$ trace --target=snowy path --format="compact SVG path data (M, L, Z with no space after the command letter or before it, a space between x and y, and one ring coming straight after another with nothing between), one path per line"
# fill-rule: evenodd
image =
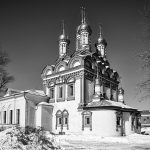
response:
M123 137L109 137L105 138L86 136L70 136L65 135L59 136L57 138L57 142L60 146L64 148L64 150L150 150L150 136L148 135L142 135L134 134L129 136Z

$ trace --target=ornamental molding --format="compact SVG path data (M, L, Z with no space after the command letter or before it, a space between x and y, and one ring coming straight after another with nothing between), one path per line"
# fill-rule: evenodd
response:
M76 79L81 78L84 76L85 72L84 70L79 70L81 71L74 72L67 74L58 76L45 81L42 83L46 85L46 87L50 87L50 84L54 83L54 85L61 84L58 82L56 81L61 80L62 82L61 83L67 83L68 79L73 78L76 80Z

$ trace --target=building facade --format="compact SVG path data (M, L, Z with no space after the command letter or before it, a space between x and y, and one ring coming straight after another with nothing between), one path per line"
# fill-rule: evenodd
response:
M21 116L20 125L25 126L29 125L36 127L41 126L57 134L86 134L104 136L114 136L127 135L133 133L140 133L140 113L137 109L127 106L124 101L124 90L119 87L119 74L111 68L106 55L107 47L107 42L103 37L101 31L101 26L98 39L95 43L95 50L92 49L91 36L92 32L91 28L88 24L86 18L85 9L82 7L82 20L76 31L76 46L73 54L69 55L69 45L70 41L65 32L64 23L62 33L59 37L59 57L53 65L47 65L43 70L41 75L43 83L44 93L46 93L42 95L37 92L30 91L21 93L18 96L18 100L10 97L10 101L17 103L21 102L20 112L23 112ZM9 123L13 123L17 125L16 116L18 110L17 105L12 104L12 108L16 111L9 111L13 109L4 110L3 107L4 103L9 103L9 98L4 97L0 102L1 103L2 121L2 125L6 124L8 123L6 117L8 113ZM11 118L13 112L15 114L13 119Z

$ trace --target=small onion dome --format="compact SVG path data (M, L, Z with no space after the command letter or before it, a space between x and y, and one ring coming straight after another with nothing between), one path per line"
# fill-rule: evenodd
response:
M70 41L68 38L69 37L64 34L63 34L59 36L59 40L62 41L67 42L69 45Z
M123 88L119 88L118 90L118 94L124 94L124 92Z
M104 45L105 48L107 45L107 43L105 39L101 37L99 37L96 44L99 45L101 44Z
M68 37L64 34L63 34L59 36L59 40L66 40L67 38Z
M100 30L99 37L96 44L95 45L95 46L100 45L104 45L105 48L107 46L107 42L106 41L102 36L101 28L102 28L100 24L99 28Z
M77 27L77 33L79 34L83 31L85 31L89 33L90 36L92 34L92 30L90 26L85 22L86 23L83 23Z

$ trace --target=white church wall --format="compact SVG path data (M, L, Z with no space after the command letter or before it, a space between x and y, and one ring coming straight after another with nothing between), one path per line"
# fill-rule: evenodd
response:
M61 130L60 126L59 128L58 126L56 130L56 113L59 109L60 110L62 111L66 109L68 111L69 115L68 122L69 126L68 127L68 131L66 127L63 128L63 131L67 133L72 132L77 132L81 131L82 124L81 117L81 113L77 111L79 110L77 109L79 105L81 97L81 88L80 90L81 79L79 78L80 79L76 79L75 84L75 98L70 100L68 100L68 94L66 89L65 97L65 101L59 102L56 101L57 97L55 93L55 103L52 103L50 104L54 106L53 115L53 121L52 119L53 125L53 131L57 133L59 133ZM57 89L55 89L56 91L57 94ZM66 87L67 89L67 84Z
M107 109L104 110L92 111L92 134L103 136L118 136L119 134L120 133L116 131L116 111L114 110L105 110Z

